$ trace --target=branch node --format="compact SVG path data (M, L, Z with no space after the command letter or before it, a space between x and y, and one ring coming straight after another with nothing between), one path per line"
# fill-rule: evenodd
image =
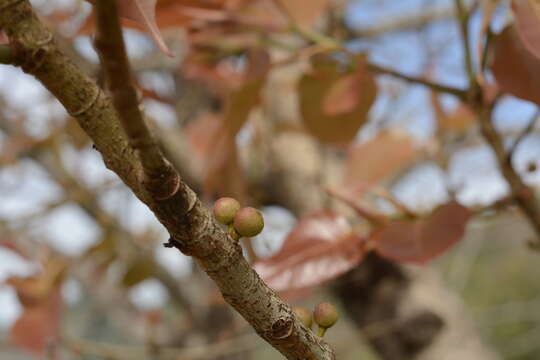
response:
M294 321L290 318L280 318L272 324L271 330L269 332L268 336L275 340L280 340L288 338L292 334L294 326Z
M185 255L188 256L192 256L192 252L188 250L188 247L187 247L180 241L172 237L170 237L168 241L166 243L162 243L165 248L175 248L177 249Z
M54 39L53 33L51 32L46 33L47 37L43 39L37 40L34 44L34 46L40 47L45 46L51 43Z
M92 88L96 91L93 97L87 103L83 105L80 109L73 112L69 112L69 114L73 117L78 117L82 115L92 108L99 98L101 93L102 93L101 89L98 87L94 87L96 88Z
M180 176L171 164L165 160L165 166L161 167L158 172L152 173L143 170L141 175L144 188L157 200L162 201L166 200L174 196L179 190L181 182Z

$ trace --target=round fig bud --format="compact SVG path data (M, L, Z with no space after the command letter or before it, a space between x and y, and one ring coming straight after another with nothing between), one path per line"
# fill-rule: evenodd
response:
M332 304L324 302L317 305L313 313L313 318L316 323L322 328L326 329L332 327L337 321L339 316L336 308Z
M303 307L296 307L292 309L294 310L293 311L298 318L307 328L311 329L312 325L312 316L311 312L307 309Z
M251 207L245 207L236 213L234 220L233 225L235 229L241 236L246 237L252 237L257 235L263 230L264 224L264 220L262 215L260 211Z
M240 209L241 208L240 204L236 199L228 197L222 197L215 202L213 209L213 213L216 219L221 223L227 225L233 222L235 216Z

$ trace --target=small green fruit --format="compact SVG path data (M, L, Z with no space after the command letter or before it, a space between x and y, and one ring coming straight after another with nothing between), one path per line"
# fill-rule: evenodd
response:
M251 207L245 207L236 213L234 220L233 225L235 229L241 236L246 237L252 237L257 235L263 230L264 224L264 220L262 215L260 211Z
M300 320L307 328L311 329L312 325L312 317L311 312L307 309L303 307L296 307L292 309L295 314Z
M313 313L313 317L315 322L322 328L326 329L332 327L337 321L339 317L337 310L331 303L324 302L317 305Z
M216 219L221 223L227 225L233 222L235 216L241 208L240 203L236 199L228 197L222 197L216 201L213 208L213 212Z

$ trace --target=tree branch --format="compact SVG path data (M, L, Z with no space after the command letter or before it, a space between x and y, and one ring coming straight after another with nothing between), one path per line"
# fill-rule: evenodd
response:
M172 243L185 254L192 256L214 281L227 301L251 324L258 334L289 359L319 359L330 360L336 358L329 345L306 328L294 315L290 307L279 298L259 277L244 258L239 244L233 241L213 218L189 187L179 179L178 190L169 198L160 200L148 193L139 176L144 168L120 125L120 120L111 100L102 92L94 81L89 78L62 53L54 41L52 34L38 19L27 0L0 0L0 27L7 33L14 55L14 63L22 68L25 72L33 75L58 99L92 139L100 152L107 167L116 173L151 210L170 233Z
M538 236L536 243L540 243L540 213L535 201L534 192L524 183L519 175L512 166L511 159L505 150L503 142L496 130L492 122L492 106L482 105L479 110L479 117L482 133L485 139L495 154L499 167L510 188L511 195L524 213L526 217Z
M139 108L139 104L135 88L132 83L132 78L122 34L116 1L100 0L95 3L97 30L95 44L99 54L109 89L122 126L127 136L129 145L134 149L140 161L142 170L142 180L148 191L159 199L165 199L173 195L178 189L180 179L178 174L170 164L166 161L151 135L144 121L143 115Z
M159 347L159 353L156 357L157 360L172 360L176 359L207 360L226 355L231 355L251 351L260 346L261 342L254 338L255 335L250 334L205 345L182 348L163 347ZM118 360L148 359L149 355L145 348L141 346L111 344L107 343L100 343L83 339L75 339L63 337L61 341L63 345L77 353L98 356L102 358Z
M462 41L464 49L464 55L466 71L469 81L469 85L472 90L475 87L476 83L473 64L472 59L472 53L470 43L468 23L469 21L469 16L468 11L463 4L462 0L454 0L456 10L461 33Z
M423 85L435 91L450 94L455 96L464 101L467 97L467 92L461 89L451 87L431 82L428 80L421 78L406 75L401 73L394 70L388 69L375 64L368 64L368 68L373 71L382 74L386 74L405 81L416 84Z
M11 64L13 59L12 52L9 46L5 45L0 45L0 64Z
M528 135L531 133L540 119L540 109L538 109L529 120L529 122L526 127L522 130L516 138L511 147L508 151L508 162L512 163L511 162L514 155L519 145L524 139Z
M289 21L291 29L294 32L305 39L326 49L330 49L342 51L352 56L357 55L351 51L341 42L318 32L309 30L303 29L297 25L292 17L282 5L281 0L273 0L277 7L280 8ZM463 90L431 82L425 79L406 75L394 70L388 69L372 63L368 63L368 67L371 71L392 76L406 81L412 83L423 85L437 92L442 92L456 96L461 100L466 100L468 97L468 93Z

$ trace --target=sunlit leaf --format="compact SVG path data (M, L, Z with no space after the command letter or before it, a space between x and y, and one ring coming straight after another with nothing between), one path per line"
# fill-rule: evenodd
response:
M360 87L360 81L358 81L358 77L356 73L344 76L337 80L330 88L323 101L323 113L329 116L335 116L352 112L358 104L360 100L360 93L362 90Z
M349 270L361 261L364 255L364 243L362 238L354 233L346 218L338 214L328 211L319 211L308 215L302 219L287 237L281 250L275 255L269 258L261 260L254 264L255 269L268 285L278 291L290 291L303 289L311 287L336 277Z
M384 131L366 143L352 146L347 157L345 180L347 187L366 189L380 182L386 177L409 165L419 158L422 153L421 149L417 146L411 136L406 133L398 131Z
M298 87L301 114L306 129L319 140L327 143L342 144L347 143L354 139L358 131L367 120L367 115L376 97L377 88L372 74L366 69L364 57L356 57L355 62L355 71L346 71L342 70L343 65L331 59L314 62L312 71L306 74L299 80Z
M512 0L512 6L515 16L517 33L528 51L540 58L540 4L536 2L528 0Z
M436 209L427 217L413 220L391 220L379 230L375 231L371 238L376 251L381 255L400 262L424 263L440 255L457 242L463 237L466 225L471 215L471 211L457 202L452 201Z

